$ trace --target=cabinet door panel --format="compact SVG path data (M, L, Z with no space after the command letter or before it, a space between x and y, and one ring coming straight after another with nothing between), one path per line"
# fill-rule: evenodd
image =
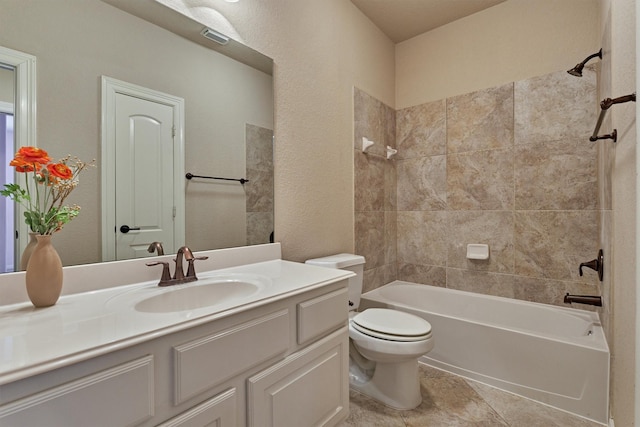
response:
M154 397L153 356L147 356L142 358L102 371L30 396L0 407L0 423L3 427L44 426L50 427L61 426L67 427L78 426L131 426L136 425L154 416Z
M346 328L342 328L329 336L290 356L281 362L249 379L248 384L248 404L249 426L298 427L333 425L346 414L348 407L348 334Z
M179 404L200 393L258 364L285 352L289 347L289 310L281 310L269 315L244 323L223 331L174 347L175 365L175 405Z
M237 396L236 389L232 388L202 403L172 419L157 426L159 427L236 427L236 414Z

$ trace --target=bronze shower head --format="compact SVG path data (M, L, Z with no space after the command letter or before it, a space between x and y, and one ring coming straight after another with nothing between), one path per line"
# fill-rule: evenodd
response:
M593 58L598 57L602 60L602 50L601 48L598 52L591 55L586 58L580 63L578 64L573 68L567 71L570 74L574 76L581 77L582 77L582 71L586 63Z

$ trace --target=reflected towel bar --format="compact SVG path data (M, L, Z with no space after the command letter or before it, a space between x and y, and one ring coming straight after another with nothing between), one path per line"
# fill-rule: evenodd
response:
M601 111L592 136L588 139L593 142L602 139L612 139L615 143L617 140L617 130L615 130L610 134L599 136L597 136L605 116L606 112L612 105L620 103L632 102L636 102L636 93L634 93L616 98L613 99L609 98L604 99L600 104L601 108Z
M195 175L189 172L185 174L186 179L191 180L192 178L196 178L211 179L218 180L235 181L239 182L243 185L249 181L248 179L242 178L239 179L233 178L216 177L210 176Z

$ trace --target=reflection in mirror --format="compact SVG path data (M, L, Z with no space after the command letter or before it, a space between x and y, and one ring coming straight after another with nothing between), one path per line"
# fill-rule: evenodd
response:
M205 27L155 2L143 0L131 2L88 0L31 0L27 2L5 2L0 15L0 33L3 46L34 55L38 60L37 95L37 145L45 149L56 159L71 153L83 159L97 159L98 169L85 174L69 201L82 207L80 215L54 236L54 242L65 266L110 260L103 249L103 212L116 208L103 202L101 191L104 174L101 141L101 80L103 76L184 99L184 172L200 175L249 179L247 183L201 179L186 180L182 177L176 181L184 193L184 241L193 251L267 243L273 230L273 88L270 59L231 40L230 48L251 53L245 56L234 53L234 57L258 58L258 68L230 58L208 47L218 44L201 36L202 41L190 41L181 28L194 27L201 31ZM144 20L107 3L134 4L145 11ZM176 175L177 171L162 169L162 173ZM7 245L12 236L5 236L1 244ZM159 25L173 25L172 33ZM106 232L119 233L117 228ZM129 225L135 227L135 217Z
M6 66L0 66L0 188L9 183L14 182L13 169L7 165L13 157L14 149L14 105L15 81L14 68ZM14 241L14 215L15 207L13 202L7 198L0 197L0 273L14 271L16 265Z

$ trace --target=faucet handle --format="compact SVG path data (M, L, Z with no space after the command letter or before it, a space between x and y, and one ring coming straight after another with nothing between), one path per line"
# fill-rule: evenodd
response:
M189 277L194 279L197 280L197 278L195 272L195 268L194 264L195 260L204 260L208 259L208 256L202 256L198 257L195 257L188 260L188 268L186 277Z
M599 280L603 282L604 259L603 252L601 248L598 253L598 257L595 259L588 262L582 263L579 266L579 276L583 276L582 268L587 267L592 269L598 272Z
M169 269L169 263L167 262L158 261L156 262L152 262L146 263L147 266L151 266L162 265L163 267L162 275L159 284L159 286L166 286L171 279L171 277Z

